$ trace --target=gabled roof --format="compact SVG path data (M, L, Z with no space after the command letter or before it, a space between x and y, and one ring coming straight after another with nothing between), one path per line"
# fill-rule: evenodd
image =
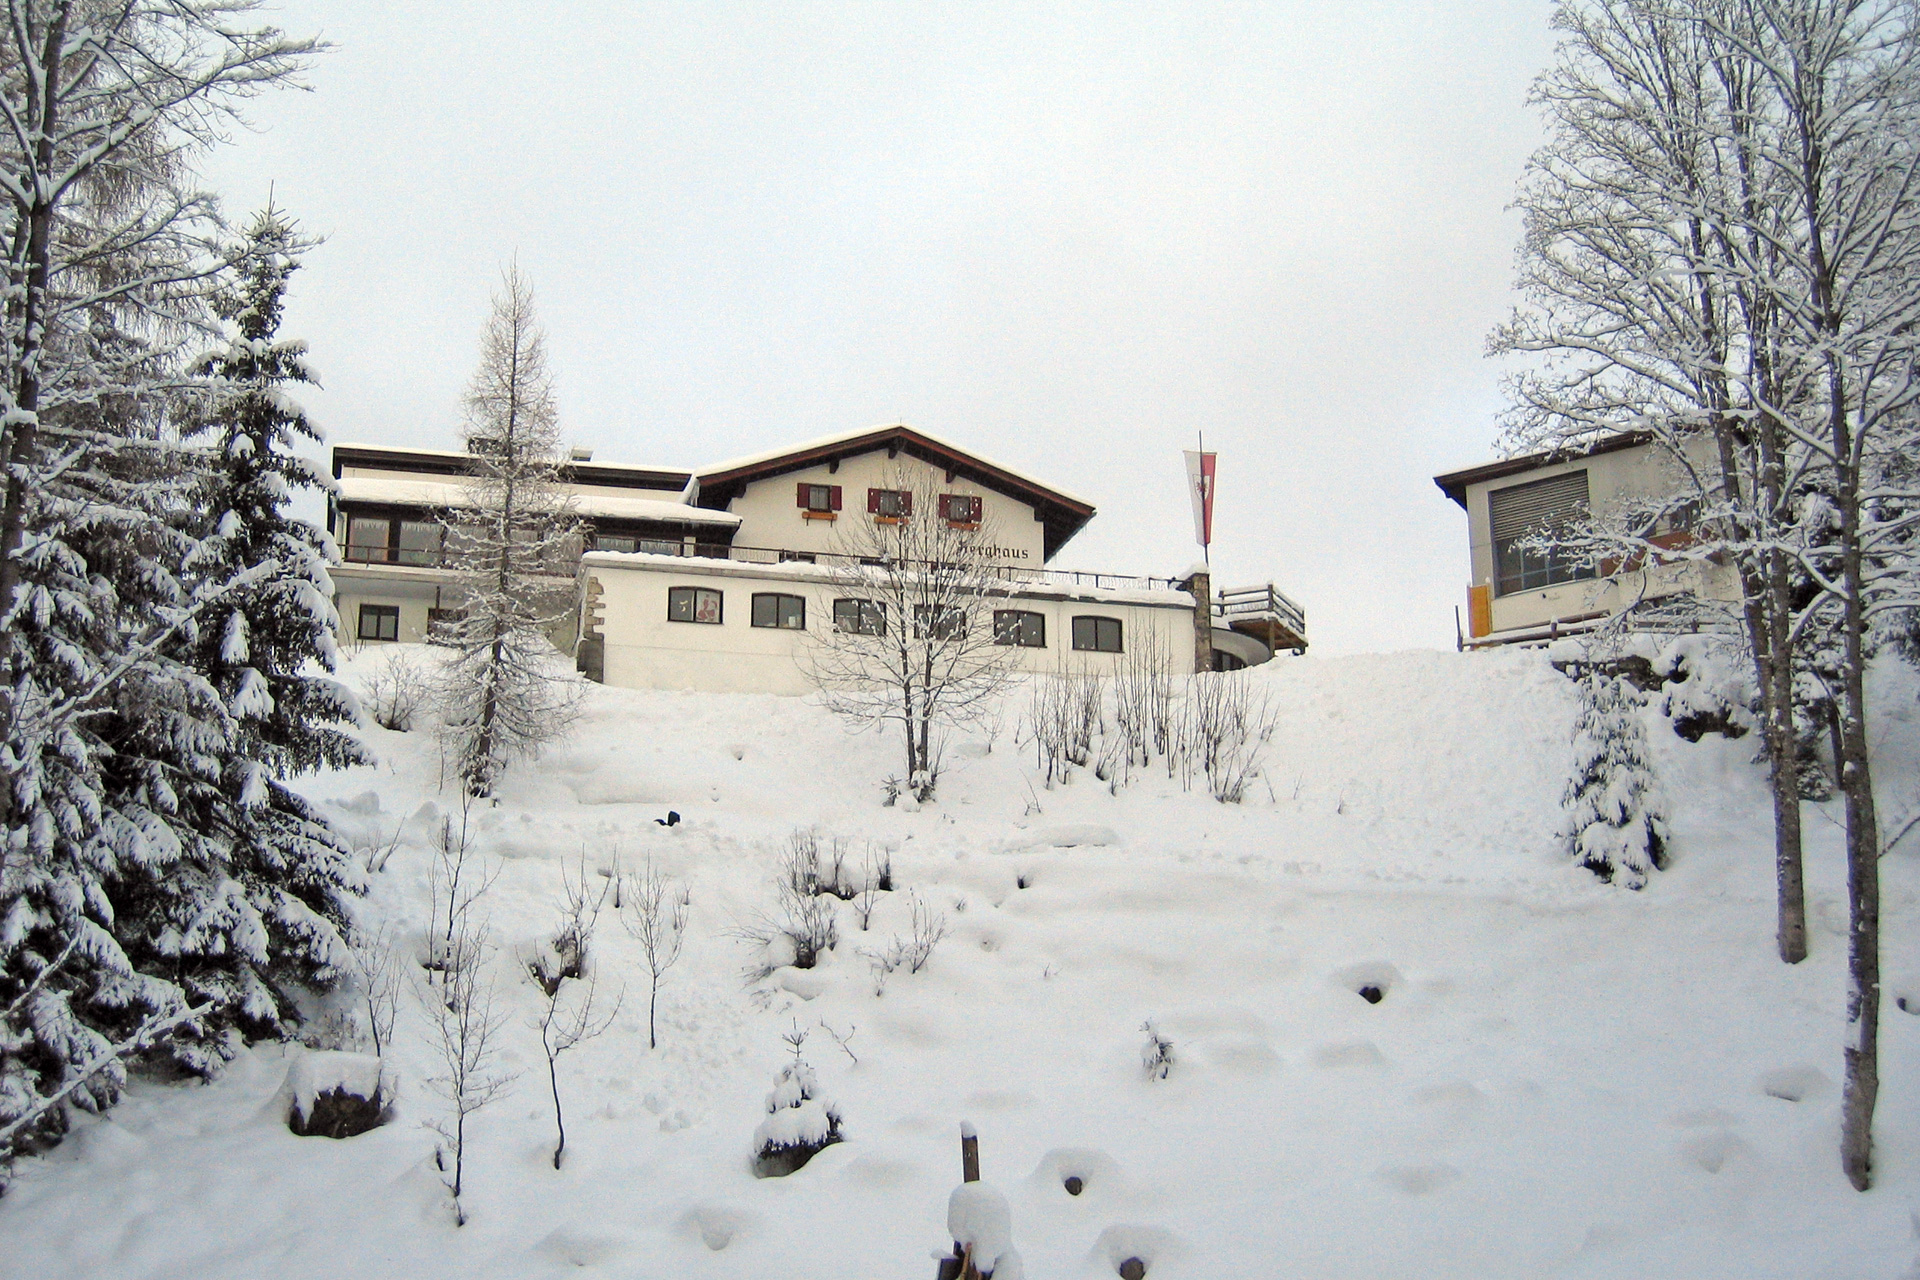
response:
M1644 445L1652 439L1649 433L1629 431L1462 469L1434 477L1434 482L1447 497L1466 510L1466 490L1470 485L1521 474L1546 466Z
M1092 518L1096 510L1090 502L955 446L937 437L902 424L891 424L831 435L797 445L726 461L697 471L700 506L724 510L750 483L884 449L893 457L901 452L1031 506L1045 526L1044 556L1049 559Z

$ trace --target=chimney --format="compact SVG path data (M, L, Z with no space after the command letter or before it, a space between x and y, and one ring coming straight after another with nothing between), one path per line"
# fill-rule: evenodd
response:
M576 447L571 448L571 460L575 462L591 462L594 453L591 448Z

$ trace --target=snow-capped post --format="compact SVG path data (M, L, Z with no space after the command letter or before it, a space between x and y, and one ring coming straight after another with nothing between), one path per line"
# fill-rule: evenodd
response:
M1011 1241L1011 1214L1008 1202L1000 1192L980 1180L977 1132L970 1122L961 1123L963 1182L950 1193L947 1223L948 1236L953 1242L953 1254L938 1259L937 1280L1024 1280L1024 1269L1019 1255Z

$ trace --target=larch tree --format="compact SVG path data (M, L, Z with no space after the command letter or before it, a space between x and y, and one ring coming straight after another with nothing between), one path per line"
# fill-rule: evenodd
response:
M472 459L464 503L447 511L446 562L459 576L460 614L441 624L435 638L454 649L437 682L444 721L464 787L474 796L488 795L510 761L533 754L568 728L577 705L578 684L560 667L548 632L573 613L580 526L558 481L562 461L554 390L531 288L514 264L506 270L483 337L481 362L468 392L465 444Z
M234 565L220 574L190 570L201 536L186 515L205 497L208 452L180 442L193 354L218 327L207 298L226 267L212 201L192 184L189 162L233 121L246 97L296 75L315 45L254 22L244 0L186 5L152 0L10 0L0 38L0 215L6 223L5 305L0 307L0 958L0 1159L63 1130L69 1108L97 1109L116 1099L128 1054L159 1048L190 1069L209 1070L232 1045L235 1024L272 1025L280 1011L278 983L306 968L298 960L284 968L253 904L222 871L248 815L223 788L225 765L239 758L239 720L188 657L207 614L282 570L277 564ZM207 890L183 917L174 886L188 879Z

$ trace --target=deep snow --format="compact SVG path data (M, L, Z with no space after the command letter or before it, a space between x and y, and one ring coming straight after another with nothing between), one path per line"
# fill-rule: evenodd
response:
M1858 1277L1920 1275L1920 1015L1920 916L1920 834L1885 859L1885 1005L1876 1189L1856 1195L1839 1174L1836 1151L1845 911L1837 805L1808 808L1811 959L1790 969L1772 956L1771 835L1753 740L1682 743L1650 711L1649 734L1670 807L1676 863L1638 894L1599 884L1555 849L1574 689L1537 654L1412 654L1278 663L1254 674L1282 708L1280 736L1247 804L1223 807L1150 771L1114 797L1088 774L1049 792L1016 742L1021 698L1010 699L999 733L956 740L937 803L912 812L879 806L893 740L850 733L807 699L592 690L575 736L509 777L477 823L504 872L487 898L517 1086L472 1122L466 1228L454 1228L424 1122L438 1115L423 1015L410 989L387 1071L399 1082L395 1121L343 1143L288 1134L283 1086L299 1047L258 1046L210 1086L149 1083L21 1174L0 1206L0 1270L32 1277L645 1276L931 1277L959 1167L959 1123L978 1126L985 1177L1009 1196L1012 1236L1030 1277L1113 1275L1122 1258L1144 1257L1152 1277ZM531 986L515 963L554 926L563 870L584 851L592 867L654 859L692 889L690 941L660 991L660 1049L646 1049L646 975L637 944L603 918L595 951L602 993L627 988L614 1029L561 1059L569 1158L558 1172ZM866 934L840 905L841 944L819 969L750 982L735 929L769 908L780 845L796 827L892 848L895 880ZM305 789L366 843L413 815L365 910L420 935L441 763L432 736L367 730L382 765L311 780ZM804 1052L845 1119L846 1139L785 1180L752 1176L753 1137L793 1025L813 1029ZM1920 792L1914 682L1883 672L1878 770L1889 831ZM860 952L907 930L909 887L944 913L950 932L922 973L894 972L878 998ZM1140 1029L1147 1019L1174 1044L1169 1078L1145 1078ZM358 678L392 650L359 655Z

